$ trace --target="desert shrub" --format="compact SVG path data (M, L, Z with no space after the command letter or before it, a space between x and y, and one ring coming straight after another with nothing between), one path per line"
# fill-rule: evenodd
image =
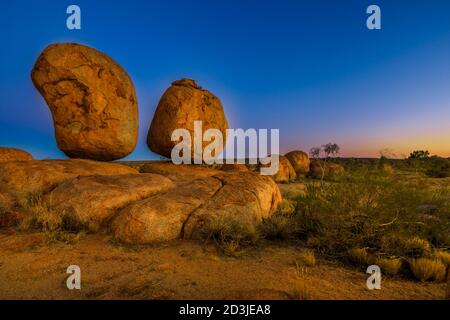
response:
M405 240L401 240L398 244L403 254L407 256L420 257L426 256L427 255L431 253L431 247L430 243L426 240L422 239L418 237L413 237Z
M205 226L202 232L202 237L208 240L213 240L218 246L224 254L232 256L238 256L245 252L247 247L255 245L259 239L259 233L255 226L250 224L246 224L234 217L226 215L227 216L213 216Z
M261 237L272 240L283 240L295 238L299 231L296 220L292 214L285 214L278 212L268 218L263 220L261 224L258 227Z
M429 168L425 172L427 176L435 178L441 178L450 177L450 161L447 159L434 156L427 161L427 166Z
M278 212L282 213L283 214L291 214L295 212L295 202L291 200L287 199L283 199L279 205L278 208Z
M446 268L444 264L440 261L436 259L420 258L419 259L415 259L410 263L410 267L413 274L418 280L422 282L431 281L442 282L445 278L446 272Z
M41 230L47 232L62 232L77 233L87 228L74 219L69 215L64 212L55 211L52 207L51 198L48 202L44 202L40 195L34 195L23 198L22 208L26 209L29 214L27 218L23 220L19 226L19 229L23 231L27 231L35 229Z
M449 239L450 221L450 195L448 189L424 188L422 181L415 181L401 182L392 177L375 173L369 170L362 170L357 174L347 176L338 183L307 183L304 194L296 198L297 203L295 215L299 229L299 236L321 253L335 257L347 258L349 248L367 248L370 253L375 254L379 252L391 255L419 257L428 253L431 249L430 244L444 247L450 245ZM431 214L432 219L421 214L421 208L424 204L431 205L436 208ZM403 249L399 251L399 239L406 239L402 245ZM391 245L387 245L386 239L391 239Z
M402 266L402 260L399 258L390 259L386 258L380 258L376 260L375 264L379 266L382 272L383 273L394 276L398 274Z
M370 259L369 253L368 253L366 248L354 248L347 251L347 255L346 257L350 263L351 263L357 266L365 266L370 264L370 262L369 257Z
M435 251L434 256L436 259L441 261L445 266L449 268L450 266L450 252L440 250L436 250L438 251Z

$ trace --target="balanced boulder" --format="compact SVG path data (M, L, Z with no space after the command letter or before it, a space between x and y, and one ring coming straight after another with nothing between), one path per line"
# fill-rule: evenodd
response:
M49 45L42 53L36 62L32 71L32 79L34 84L46 101L52 113L55 129L55 134L58 147L68 156L74 158L84 158L105 161L115 160L126 156L132 152L136 146L138 133L138 115L137 100L133 83L124 69L108 56L92 48L83 45L71 43Z
M302 151L292 151L286 154L285 155L285 156L289 161L297 174L298 175L304 175L308 173L310 168L310 160L308 154Z
M0 162L11 161L20 161L33 160L33 159L32 155L25 151L19 149L13 148L8 148L0 147Z
M168 158L171 158L172 148L180 142L171 140L172 134L176 129L185 129L190 132L191 140L191 158L194 159L194 121L201 121L203 133L209 129L217 129L223 134L223 146L225 146L226 140L226 131L228 124L222 104L218 98L208 91L198 86L194 80L188 79L182 79L173 82L171 86L165 92L160 100L156 110L148 133L147 144L152 151ZM212 142L209 141L203 141L203 148ZM218 154L213 155L218 157Z

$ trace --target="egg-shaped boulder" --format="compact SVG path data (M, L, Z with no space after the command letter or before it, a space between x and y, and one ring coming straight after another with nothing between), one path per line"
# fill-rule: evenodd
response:
M48 46L41 54L35 64L31 76L34 84L47 103L51 111L53 119L56 139L58 147L69 157L108 161L123 158L132 152L136 146L138 134L138 111L136 93L131 79L125 70L110 57L92 48L83 45L72 43L61 43Z
M173 82L171 86L165 91L159 102L150 126L147 138L147 144L152 151L170 159L172 150L180 141L172 141L172 133L177 129L185 129L189 131L191 139L191 159L194 159L194 122L201 121L202 129L203 133L210 129L218 129L222 134L224 147L226 143L226 131L228 124L221 101L213 94L197 85L195 81L190 79L181 79ZM202 144L202 149L212 142L204 140ZM218 153L223 150L218 150Z

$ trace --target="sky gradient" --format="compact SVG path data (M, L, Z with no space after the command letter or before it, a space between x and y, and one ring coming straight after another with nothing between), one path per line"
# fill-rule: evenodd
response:
M450 157L450 1L399 0L381 1L348 0L290 1L233 0L147 1L138 0L116 1L19 1L2 2L0 16L0 146L19 147L32 153L36 159L65 157L55 144L51 114L44 101L31 82L30 73L36 59L47 45L57 42L75 42L91 46L110 56L126 69L135 84L139 106L139 140L137 148L127 159L154 159L159 157L149 150L145 142L152 116L161 95L173 80L185 77L194 79L221 99L231 128L279 128L281 153L295 149L306 150L331 141L341 145L341 156L378 157L381 149L390 148L398 157L417 149L427 149L433 154ZM371 4L380 5L382 14L382 30L369 31L366 27L366 7ZM80 5L82 15L82 30L67 30L66 25L66 7L71 4Z

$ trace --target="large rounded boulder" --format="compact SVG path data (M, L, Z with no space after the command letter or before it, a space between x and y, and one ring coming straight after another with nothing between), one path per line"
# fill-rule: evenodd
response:
M22 161L33 160L33 159L32 155L25 151L19 149L13 148L0 147L0 162L13 161Z
M172 141L172 134L175 129L185 129L190 132L191 140L191 158L194 159L194 121L201 121L203 133L209 129L218 129L222 133L225 145L226 135L226 131L228 124L221 101L210 92L198 86L194 80L188 79L182 79L173 82L171 86L164 93L160 100L156 110L148 133L147 144L152 151L170 159L173 147L179 143L179 141ZM209 141L203 141L203 148L212 142Z
M296 180L297 176L296 172L290 162L285 156L279 155L279 169L278 171L273 177L276 182L283 183L288 183Z
M298 175L304 175L308 173L310 168L310 160L308 154L302 151L292 151L284 155L289 161L297 174Z
M132 152L136 146L138 134L138 115L137 100L134 87L131 79L123 68L108 56L92 48L83 45L71 43L49 45L39 57L35 64L31 75L34 84L46 101L52 113L55 129L55 134L58 147L68 156L74 158L82 158L107 161L123 158Z

